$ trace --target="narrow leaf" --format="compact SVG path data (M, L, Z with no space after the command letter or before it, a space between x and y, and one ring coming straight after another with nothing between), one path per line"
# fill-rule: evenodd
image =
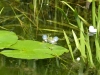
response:
M64 32L63 30L66 41L67 44L72 57L73 61L75 61L74 56L72 50L71 44L69 40L67 34L66 36L65 30Z

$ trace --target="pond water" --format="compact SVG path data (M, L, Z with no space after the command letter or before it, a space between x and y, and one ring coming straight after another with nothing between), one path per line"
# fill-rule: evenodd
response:
M63 75L61 74L66 75L67 72L66 71L64 72L62 71L67 70L65 69L63 67L62 68L60 63L59 65L60 61L59 60L54 58L52 59L37 60L24 60L20 59L8 58L4 56L1 56L2 60L0 62L0 74L3 75Z

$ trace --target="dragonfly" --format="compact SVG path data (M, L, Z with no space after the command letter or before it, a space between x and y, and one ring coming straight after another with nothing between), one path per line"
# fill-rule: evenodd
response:
M46 43L56 44L59 39L57 36L53 37L49 37L49 36L45 34L43 35L42 36L43 41L48 42Z

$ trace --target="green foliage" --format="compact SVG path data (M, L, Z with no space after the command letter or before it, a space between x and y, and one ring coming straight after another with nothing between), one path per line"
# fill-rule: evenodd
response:
M73 12L74 13L76 13L76 10L66 2L65 1L61 1L61 2L69 7ZM79 15L76 17L78 17L87 25L89 25L89 23L83 18Z
M3 54L7 56L8 57L18 58L27 59L42 59L49 58L58 57L64 53L64 52L68 52L68 50L62 47L58 46L45 43L37 42L38 41L24 40L26 41L19 40L16 44L11 46L12 49L16 49L14 50L6 50L1 52L1 54Z
M78 2L74 0L75 3L71 3L74 1L72 0L62 0L64 1L56 0L35 0L31 1L27 0L8 0L10 1L5 0L1 0L0 3L0 28L2 29L14 31L20 38L21 39L28 39L26 40L19 40L15 41L14 38L11 40L7 39L8 35L5 35L4 39L6 39L3 44L0 45L1 50L1 54L2 54L8 57L18 58L25 59L42 59L58 57L64 53L65 51L67 54L64 55L63 56L62 60L67 63L60 63L64 65L63 68L66 72L64 73L69 72L66 74L71 75L77 75L77 74L77 70L79 74L78 75L83 74L83 70L84 70L84 75L90 75L89 74L89 73L94 71L94 67L98 69L100 61L100 49L99 51L100 45L100 19L100 1L97 9L97 6L96 8L95 0L93 0L92 6L92 12L91 10L90 11L91 7L88 11L85 6L82 6L86 3L84 1ZM70 52L68 55L67 51L68 53L68 50L60 46L54 45L47 43L35 41L32 39L41 40L41 35L45 34L50 34L50 36L58 36L59 38L58 44L59 44L68 48ZM97 34L93 36L89 36L88 28L91 23L96 29L97 27ZM50 71L55 69L54 68L54 67L51 68L52 65L55 65L54 62L55 62L54 60L53 64L50 63ZM57 62L57 66L58 64L61 70L62 65L60 66L59 60L56 60ZM46 73L49 71L48 67L46 65ZM76 61L76 58L80 58L80 60ZM87 0L88 2L92 2L92 0ZM75 64L76 63L73 68L73 60ZM56 71L55 75L56 75L59 73ZM9 35L13 36L7 31ZM91 71L90 66L91 68L93 67L92 71ZM85 73L86 71L88 73L86 74ZM64 32L64 36L62 35ZM66 42L63 41L67 40L66 41ZM50 72L52 74L50 75L54 74ZM49 75L47 74L45 74L45 75ZM30 2L25 2L28 1ZM59 72L60 74L60 69Z
M9 47L17 42L18 38L15 33L14 33L10 31L8 31L0 30L0 49L8 48Z
M0 10L0 14L1 14L4 8L4 7Z
M83 61L86 62L88 57L88 62L90 67L95 67L94 63L93 63L93 59L92 56L94 55L92 54L91 47L89 42L90 40L89 40L89 34L88 34L89 32L87 31L87 29L86 29L86 32L84 32L84 26L83 26L83 22L86 24L87 24L86 21L83 18L82 19L80 15L78 15L77 11L73 9L67 2L64 2L64 1L61 2L65 4L74 12L75 15L75 19L76 19L78 26L79 29L79 33L77 34L75 32L74 30L72 30L73 36L74 37L75 44L77 48L80 52L81 53L81 56ZM67 39L67 45L69 46L69 43L68 43L68 38L66 38L66 36L65 37L66 39ZM71 52L71 56L73 57L72 50L70 51ZM94 16L96 16L94 15ZM81 20L83 20L81 21ZM82 22L82 21L84 21ZM78 35L78 34L80 34Z
M68 37L65 32L64 30L64 34L66 41L67 44L72 57L73 61L74 63L75 61L75 60L72 49L71 44Z
M8 57L18 58L27 59L42 59L49 58L58 57L64 53L64 52L68 52L68 50L60 46L55 45L47 43L40 42L36 41L28 40L18 40L18 38L15 33L7 31L0 31L0 49L2 49L0 50L4 49L5 50L1 51L1 53L2 54ZM9 48L9 50L7 49L5 49L3 48Z
M94 63L93 62L93 55L91 47L91 42L90 44L91 39L90 41L89 36L88 34L85 36L86 40L85 42L86 46L88 55L87 53L88 60L88 64L89 62L90 64L89 63L90 67L95 67Z
M80 35L77 35L73 29L72 31L73 35L76 46L78 50L79 50L84 61L85 63L88 59L88 62L90 67L94 67L98 64L95 64L96 59L100 64L100 53L99 55L100 49L100 6L98 6L98 13L96 13L96 7L95 9L96 5L95 7L95 1L93 0L92 5L92 22L93 26L97 28L97 34L93 36L96 36L94 38L92 35L92 37L89 36L89 33L87 29L89 29L85 27L87 26L84 26L83 21L85 24L86 24L78 14L67 2L62 1L62 3L66 4L76 15L74 16L77 17L76 20L79 27L79 31ZM69 41L67 38L67 44L69 47ZM96 51L96 56L94 52L94 51ZM95 40L95 45L93 44L94 42ZM72 53L71 51L71 54L73 57ZM94 58L95 56L96 58L97 59ZM99 3L100 5L100 0ZM80 21L82 20L83 22ZM91 38L92 38L92 40L90 39Z
M87 0L88 2L92 2L94 0Z
M100 49L100 5L98 7L98 13L96 14L97 13L93 11L92 13L94 14L93 21L94 24L97 24L96 26L97 28L97 33L95 38L95 42L96 52L96 57L98 62L100 63L100 53L99 55ZM94 2L92 7L94 8L95 4ZM100 4L100 0L99 3ZM97 18L96 16L97 14ZM96 23L96 22L97 22L98 23ZM96 25L94 25L94 26L95 26Z

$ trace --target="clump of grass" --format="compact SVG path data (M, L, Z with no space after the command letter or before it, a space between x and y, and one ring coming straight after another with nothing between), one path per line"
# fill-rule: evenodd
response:
M79 31L79 37L76 32L75 34L75 32L72 28L72 33L74 38L75 44L77 48L81 54L80 57L81 57L80 64L82 64L80 68L79 69L78 75L83 74L83 69L86 67L83 65L87 65L84 63L88 63L88 67L93 68L97 68L99 71L99 68L97 67L97 63L95 63L97 60L99 65L100 61L100 54L99 56L100 48L100 36L99 38L100 34L100 6L98 6L98 13L96 13L95 5L95 1L93 0L92 5L92 25L97 28L97 32L95 36L94 34L95 37L91 36L90 38L89 34L88 27L86 27L86 21L82 18L78 14L67 2L62 1L62 3L63 3L69 7L73 12L76 16L77 17L76 20L78 25ZM72 48L67 35L64 30L64 34L66 41L66 42L70 51L73 61L75 61L75 58L74 57ZM92 39L92 40L90 39L91 37ZM99 3L100 5L100 0ZM96 55L95 53L96 51Z

